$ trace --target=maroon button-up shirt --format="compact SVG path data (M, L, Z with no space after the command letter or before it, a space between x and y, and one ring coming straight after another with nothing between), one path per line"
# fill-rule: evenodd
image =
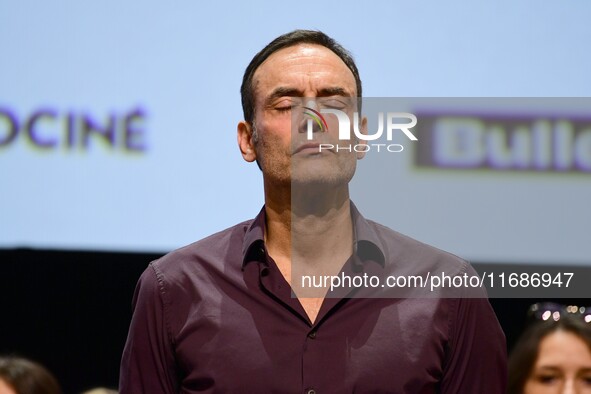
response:
M500 394L505 392L506 376L506 348L504 335L486 298L374 298L342 297L326 298L314 323L310 322L299 301L291 296L291 288L266 252L263 239L265 218L263 209L257 217L173 252L150 264L139 280L133 302L134 312L122 361L120 380L120 394L141 393L409 393ZM349 273L381 270L400 275L444 270L459 275L474 270L461 259L411 239L362 217L352 205L355 239L355 253L342 269Z

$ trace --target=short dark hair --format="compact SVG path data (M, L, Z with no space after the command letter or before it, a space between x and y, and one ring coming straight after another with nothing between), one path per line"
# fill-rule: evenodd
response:
M564 315L557 321L552 320L544 321L537 321L527 328L514 347L509 358L508 369L509 374L508 385L508 394L522 394L525 384L533 369L539 354L539 345L545 337L555 332L560 330L574 334L586 344L590 352L591 350L591 327L578 316Z
M305 43L310 44L314 44L326 47L336 54L347 66L351 71L355 79L358 98L362 96L362 85L358 70L351 53L330 37L321 31L307 30L296 30L282 35L275 39L254 56L245 71L241 88L241 95L244 117L247 122L252 124L254 117L255 98L253 80L254 75L259 66L271 55L281 49Z
M10 356L8 357L0 357L0 380L3 380L19 394L62 394L61 389L55 377L44 367L37 363L21 357Z

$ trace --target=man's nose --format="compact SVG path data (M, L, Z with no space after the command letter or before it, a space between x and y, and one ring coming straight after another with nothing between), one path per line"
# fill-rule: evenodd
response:
M318 110L318 106L315 100L307 100L303 106L299 106L297 112L297 129L298 133L305 133L309 135L319 132L323 131L322 116Z
M298 132L301 133L315 133L323 131L319 123L313 119L309 118L311 117L304 116L298 128Z

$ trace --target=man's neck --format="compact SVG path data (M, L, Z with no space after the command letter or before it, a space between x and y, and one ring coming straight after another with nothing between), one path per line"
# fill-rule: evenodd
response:
M266 210L266 226L265 241L269 254L276 262L281 271L295 290L292 278L302 275L336 275L353 252L353 232L348 185L339 187L305 187L289 188L289 198L286 191L277 189L265 190Z

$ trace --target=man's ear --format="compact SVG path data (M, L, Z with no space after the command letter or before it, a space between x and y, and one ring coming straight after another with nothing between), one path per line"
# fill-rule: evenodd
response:
M367 123L367 118L365 115L360 121L359 130L362 134L366 135L368 134ZM360 160L365 156L365 152L357 152L357 159ZM358 139L357 143L360 145L367 145L367 141L365 140Z
M244 121L240 121L237 126L237 139L238 145L244 160L248 162L252 162L256 160L256 152L252 135L252 126L248 122Z

